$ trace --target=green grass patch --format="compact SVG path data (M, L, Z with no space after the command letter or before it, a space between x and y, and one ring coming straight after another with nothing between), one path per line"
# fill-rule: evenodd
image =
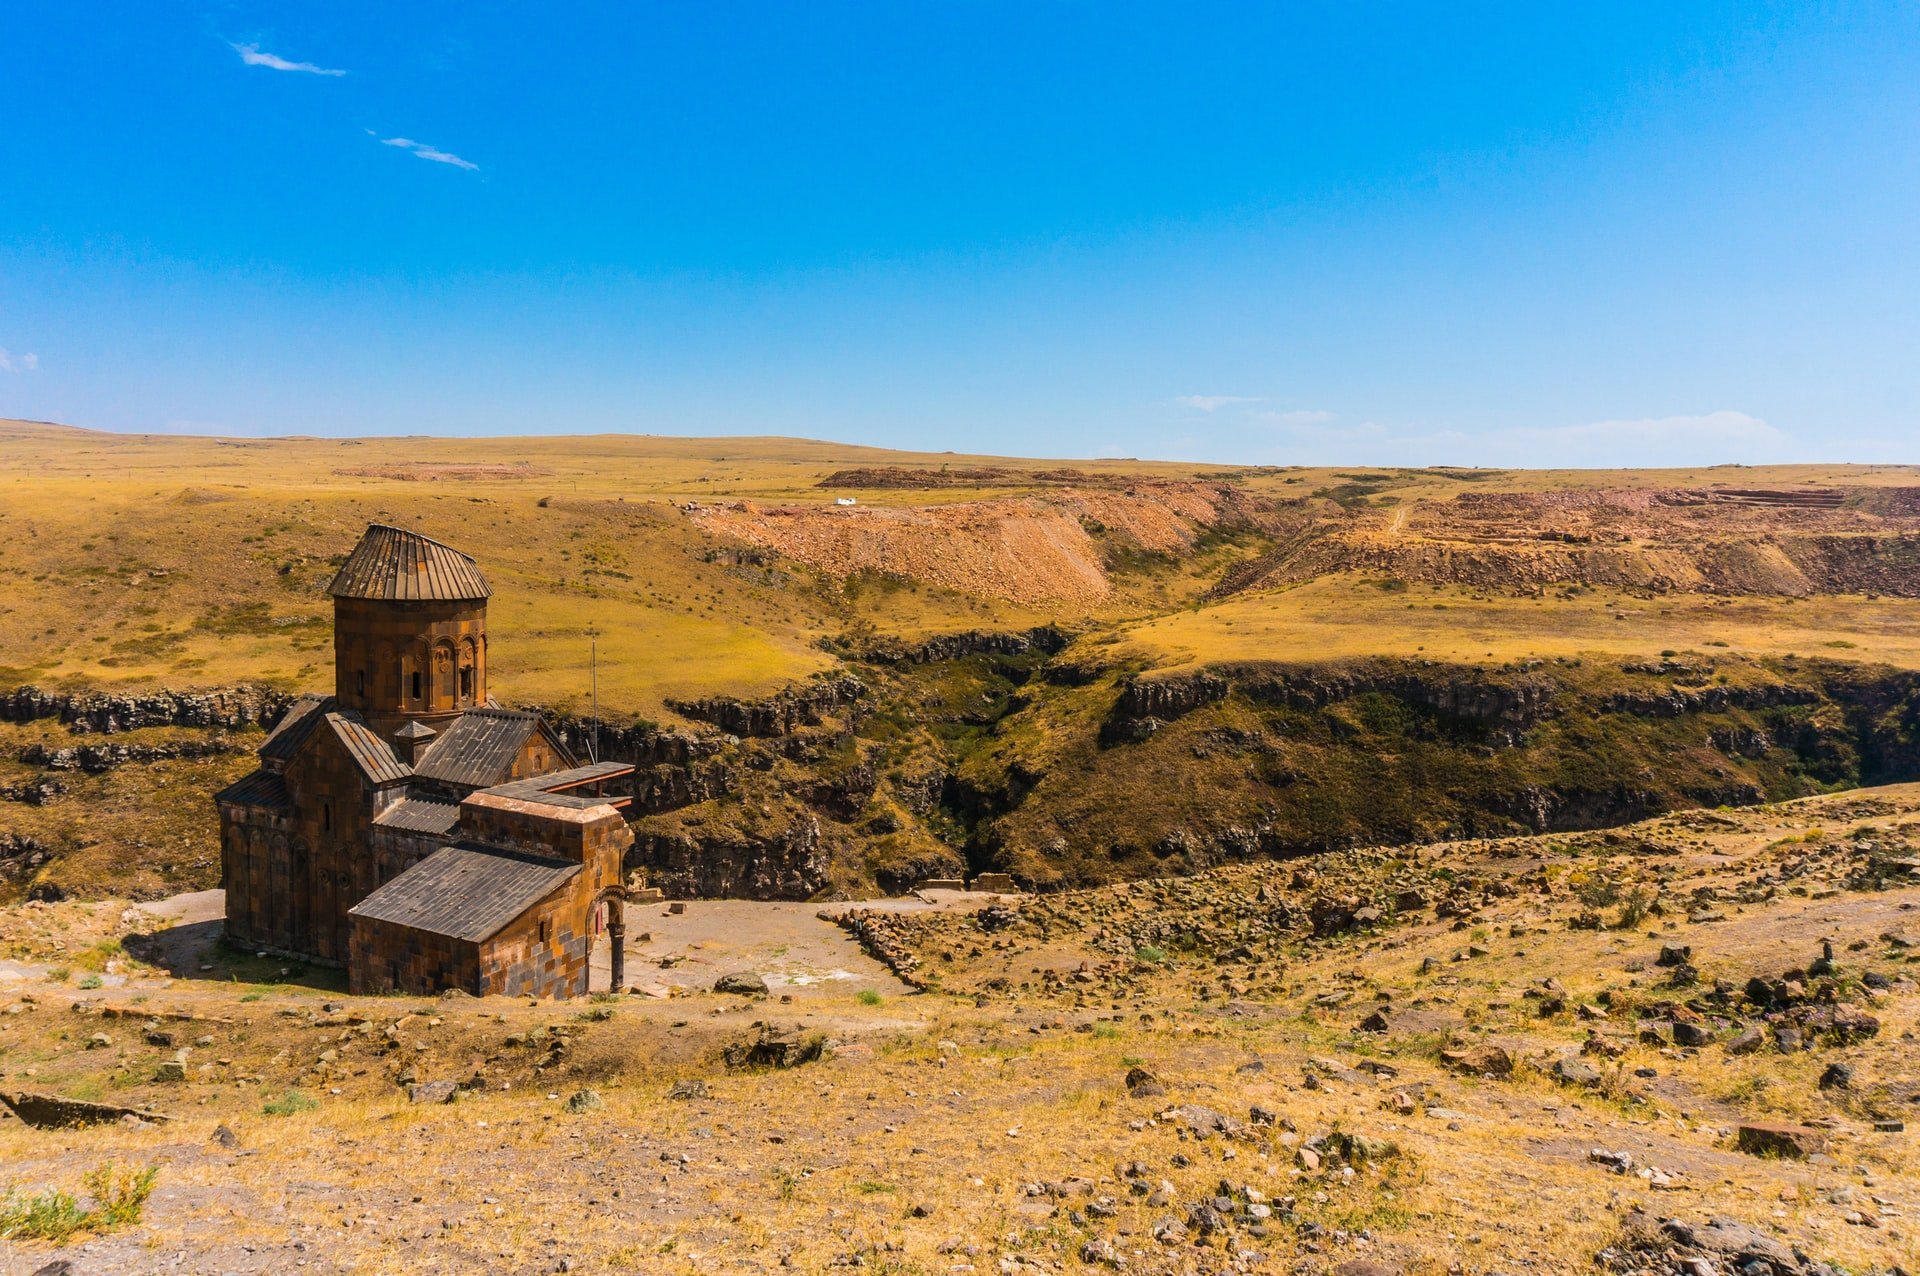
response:
M313 1099L298 1090L289 1090L279 1098L263 1105L262 1112L270 1116L288 1116L314 1110L319 1106Z

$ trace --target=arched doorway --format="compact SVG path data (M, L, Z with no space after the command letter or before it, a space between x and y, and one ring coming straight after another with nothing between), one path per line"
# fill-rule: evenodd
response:
M622 886L612 886L605 889L595 898L589 921L590 936L587 969L587 990L619 992L625 988L625 935L624 912L627 894ZM604 986L599 986L602 963L598 960L603 950L606 956Z

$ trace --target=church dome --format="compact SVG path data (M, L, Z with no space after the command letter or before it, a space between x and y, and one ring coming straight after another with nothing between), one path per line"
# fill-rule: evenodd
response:
M334 597L395 601L475 601L488 599L492 590L472 557L420 534L386 525L371 524L326 591Z

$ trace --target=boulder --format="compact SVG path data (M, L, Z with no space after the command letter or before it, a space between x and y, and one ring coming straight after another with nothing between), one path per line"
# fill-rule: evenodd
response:
M1482 1045L1444 1050L1441 1055L1442 1062L1451 1069L1458 1072L1475 1075L1489 1075L1503 1077L1511 1074L1513 1066L1511 1058L1503 1048L1495 1045Z
M1590 1088L1599 1085L1602 1079L1600 1070L1577 1059L1564 1058L1556 1061L1550 1070L1554 1078L1562 1083Z
M764 979L754 972L731 972L720 977L714 984L714 991L721 993L748 996L768 996L769 989Z
M433 1080L412 1085L408 1089L409 1101L414 1104L440 1104L454 1102L458 1092L457 1084L450 1080Z
M1825 1151L1828 1143L1828 1135L1823 1131L1800 1125L1777 1123L1749 1123L1738 1126L1736 1134L1736 1148L1750 1155L1801 1159Z
M170 1117L142 1108L102 1103L29 1092L0 1092L0 1101L13 1111L24 1124L39 1128L65 1128L117 1122L128 1116L155 1123L168 1121Z

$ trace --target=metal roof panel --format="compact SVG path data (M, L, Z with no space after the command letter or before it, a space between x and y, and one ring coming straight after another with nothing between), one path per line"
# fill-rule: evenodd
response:
M437 601L485 600L492 590L472 557L418 533L386 525L371 524L327 588L331 596L396 601Z
M539 901L550 896L584 868L579 863L548 859L464 840L441 849L383 885L349 911L353 915L473 942L489 939Z
M283 777L277 773L263 769L255 771L217 792L213 797L216 802L279 810L289 809L290 799Z

